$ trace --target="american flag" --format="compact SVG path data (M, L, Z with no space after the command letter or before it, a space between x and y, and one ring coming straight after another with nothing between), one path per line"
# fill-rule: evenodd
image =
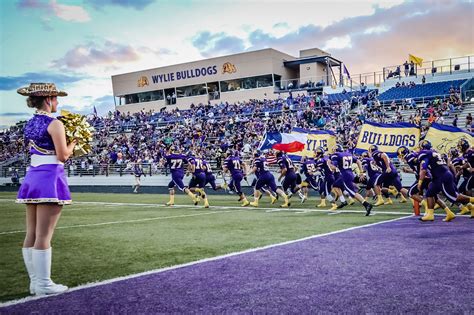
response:
M273 164L277 163L277 158L274 154L270 153L266 156L266 159L268 163L269 164Z

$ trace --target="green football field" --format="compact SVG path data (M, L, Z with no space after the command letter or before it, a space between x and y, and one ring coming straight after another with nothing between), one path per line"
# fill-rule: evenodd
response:
M294 196L292 208L283 210L278 207L279 203L271 206L267 196L263 197L258 208L241 208L235 195L210 195L211 207L193 206L187 196L177 195L175 207L165 207L164 203L169 200L166 195L139 194L106 194L78 193L73 195L74 204L64 207L53 241L53 260L52 277L54 281L73 287L80 285L180 264L240 251L362 225L393 219L412 214L411 203L399 204L397 200L393 205L374 208L372 216L366 218L364 208L357 203L336 213L314 207L320 198L312 197L302 205ZM28 278L22 260L21 249L25 231L25 206L14 204L15 193L0 192L1 219L0 224L0 302L28 296Z

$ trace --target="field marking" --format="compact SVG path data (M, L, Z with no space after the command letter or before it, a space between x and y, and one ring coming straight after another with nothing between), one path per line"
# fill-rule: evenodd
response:
M265 212L280 212L284 211L291 212L296 212L299 214L311 212L328 212L329 214L330 209L322 209L300 208L278 208L258 207L224 206L210 206L210 208L228 209L253 210L265 210ZM167 206L164 204L140 203L97 202L74 201L72 205L73 206L76 204L108 206L141 206L151 208L155 207L160 208L173 209L173 207ZM374 208L373 213L376 214L405 215L411 214L411 211L383 211L377 212ZM204 208L203 206L185 205L181 205L175 204L174 207L177 208L190 208L197 209ZM338 210L339 213L365 213L365 210ZM14 202L14 199L0 199L2 201L7 201ZM82 210L83 209L78 209L74 211Z
M161 273L172 270L174 270L223 259L240 255L252 253L273 248L292 244L308 240L346 232L359 229L397 221L412 217L411 215L402 217L368 224L320 234L317 234L295 240L287 241L241 251L204 259L182 264L148 271L130 275L115 278L97 282L90 283L71 288L62 293L44 296L31 296L16 300L0 303L0 307L5 307L36 300L49 298L55 296L84 289L95 287L112 283L119 281L126 280L149 275Z
M156 217L140 219L129 220L119 221L104 222L98 223L84 224L65 226L61 226L55 228L57 229L67 229L85 227L95 226L110 225L128 223L145 222L147 221L162 220L180 218L188 217L192 217L206 215L225 213L232 212L238 212L239 210L231 210L227 211L217 211L200 213L190 214L179 215L175 216L161 217ZM23 233L27 232L23 230L18 230L16 231L12 231L0 232L0 235L14 234Z
M260 208L233 206L211 206L210 209L223 209L229 211L217 211L202 213L183 215L164 217L157 217L119 221L114 221L95 223L64 226L55 227L58 229L67 229L84 227L95 226L111 225L129 223L145 222L149 221L171 219L187 217L225 213L244 211L264 211L267 213L287 211L285 212L292 212L295 214L304 214L314 212L328 213L328 215L332 215L344 213L365 213L365 210L339 210L336 212L332 212L328 209L287 208ZM174 209L163 204L133 203L94 202L84 202L78 201L73 204L97 205L110 207L113 206L140 206L150 208L155 207L159 208ZM189 209L204 209L204 206L184 205L175 205L174 207ZM396 215L410 215L410 212L391 212L385 211L383 212L379 212L379 214ZM0 236L13 234L26 233L24 230L16 230L14 231L8 231L0 232ZM0 199L2 201L7 201L12 202L15 200L9 199ZM378 214L378 213L374 211L372 215Z

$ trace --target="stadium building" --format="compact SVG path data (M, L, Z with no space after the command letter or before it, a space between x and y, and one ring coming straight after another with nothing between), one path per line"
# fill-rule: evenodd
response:
M286 91L297 85L305 85L308 91L321 92L323 86L340 82L342 71L342 62L336 59L326 52L316 48L301 50L298 58L270 48L260 50L241 53L152 69L116 75L112 76L112 82L116 108L122 112L136 112L142 110L153 110L158 111L164 107L184 109L189 108L191 104L225 102L234 102L252 99L277 98L277 93Z

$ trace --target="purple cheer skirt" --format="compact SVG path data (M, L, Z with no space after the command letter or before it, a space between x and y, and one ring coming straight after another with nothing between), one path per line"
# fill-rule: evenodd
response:
M66 205L72 203L71 197L64 170L64 164L44 164L36 167L30 166L18 192L16 203L30 204L47 203L56 203L60 205Z

